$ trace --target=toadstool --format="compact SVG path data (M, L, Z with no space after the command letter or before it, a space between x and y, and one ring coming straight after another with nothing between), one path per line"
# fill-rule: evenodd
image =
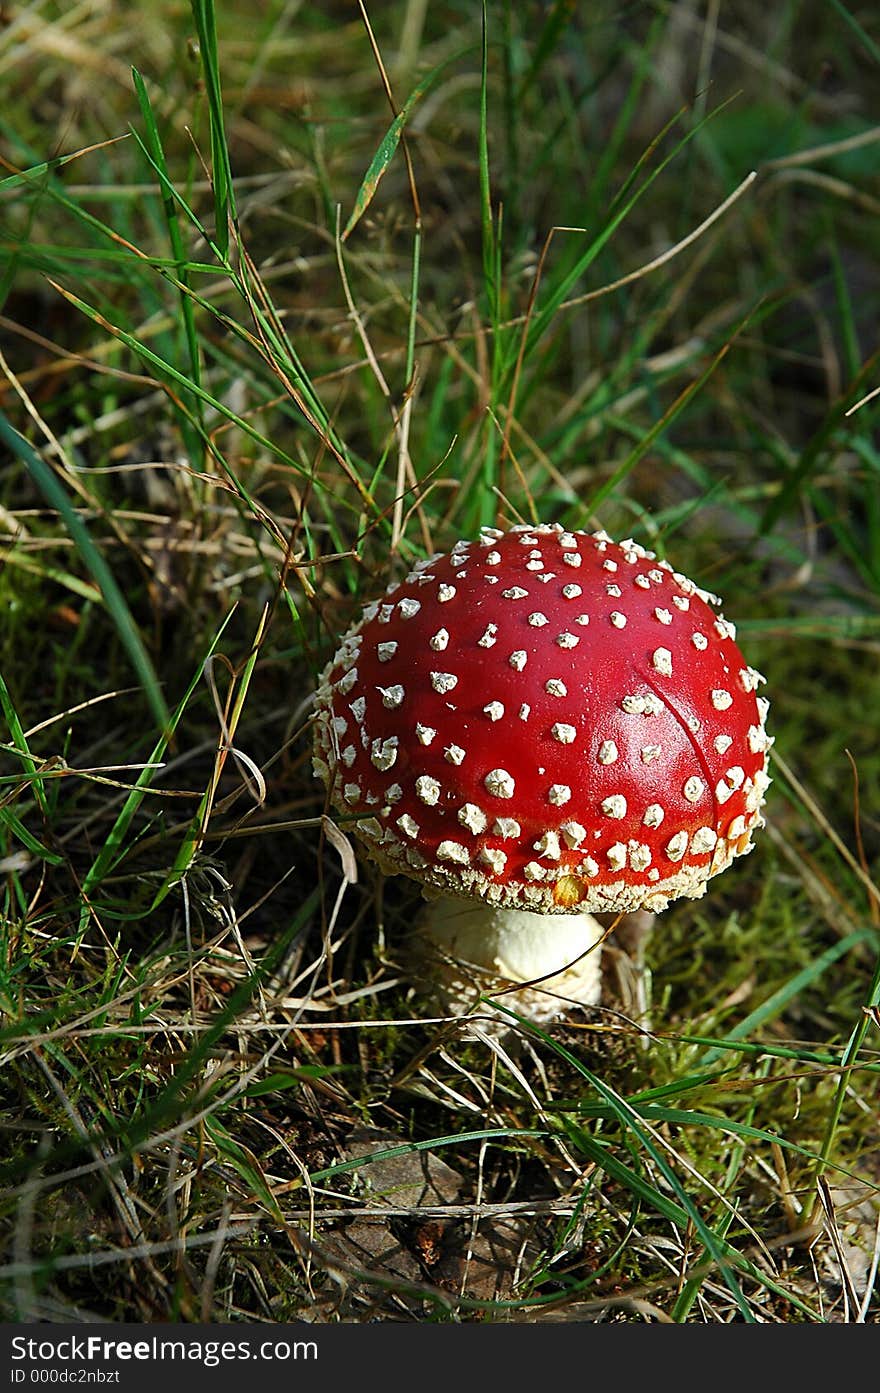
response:
M747 664L735 640L734 626L712 608L720 602L639 544L553 525L483 529L480 538L428 559L366 608L324 671L317 692L314 766L330 797L383 870L413 876L434 899L421 931L441 952L479 972L522 982L548 978L544 991L521 992L512 1004L539 1020L558 1014L557 996L592 1005L600 999L600 927L592 915L662 910L675 898L702 896L709 880L750 848L768 783L767 703L756 691L763 677Z

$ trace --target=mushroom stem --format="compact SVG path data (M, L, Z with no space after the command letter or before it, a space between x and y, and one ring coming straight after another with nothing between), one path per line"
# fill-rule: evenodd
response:
M473 1006L481 994L510 982L527 984L521 990L503 995L502 1003L537 1023L551 1022L573 1005L596 1005L601 997L601 944L606 931L590 913L545 914L443 897L433 901L421 917L417 930L417 952L422 959L431 959L431 972L446 1010L456 1013Z

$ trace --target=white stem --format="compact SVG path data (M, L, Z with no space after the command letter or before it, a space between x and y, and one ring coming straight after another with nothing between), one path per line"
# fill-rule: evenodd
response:
M537 1022L547 1022L563 1014L570 1005L595 1005L601 997L601 943L604 930L591 914L543 914L445 898L432 902L420 919L418 934L421 957L432 959L425 967L437 977L441 996L452 1012L471 1006L480 993L506 982L535 983L499 999L513 1010Z

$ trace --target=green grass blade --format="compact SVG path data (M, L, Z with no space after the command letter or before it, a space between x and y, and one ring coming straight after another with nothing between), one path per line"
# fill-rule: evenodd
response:
M711 377L730 349L735 338L749 320L748 315L700 376L686 387L667 410L638 443L617 468L592 496L588 505L588 511L595 512L606 498L613 496L620 485L655 442L681 413L690 401L696 396Z
M227 257L230 241L230 228L235 224L237 216L229 152L225 129L224 108L220 76L215 9L213 0L191 0L191 8L199 40L201 62L208 105L212 159L212 174L215 214L215 239L223 257Z
M198 386L201 380L201 358L192 299L187 292L189 288L186 266L186 250L182 236L176 204L166 191L171 182L161 138L146 86L140 73L132 67L132 74L146 133L146 146L154 166L161 175L163 208L172 252L175 259L175 273L186 289L180 290L180 303L183 326L183 337L187 353L189 375ZM194 396L190 401L192 410L201 423L201 400ZM196 452L191 449L191 455L197 459Z
M731 1031L727 1038L731 1041L743 1039L764 1023L778 1016L792 1000L796 999L805 989L820 979L830 966L860 943L877 943L877 934L875 930L863 929L853 933L833 945L794 976L735 1027ZM700 1066L705 1067L716 1062L724 1051L720 1048L714 1048L707 1051L700 1060Z
M574 0L553 0L535 43L528 67L520 80L517 95L520 105L530 89L538 79L543 68L548 59L555 51L565 31L574 22L576 7Z
M56 865L62 864L63 860L62 856L51 851L38 840L29 830L11 808L0 806L0 822L32 855L49 864Z
M342 242L347 239L371 204L379 185L396 153L406 124L418 104L449 66L458 61L471 50L466 48L450 55L425 75L413 89L397 116L393 120L375 153L357 192L353 208L342 234Z
M880 351L870 356L830 411L803 451L799 460L786 477L775 496L768 505L760 522L760 534L765 536L772 532L780 520L795 504L805 486L824 460L826 451L838 430L848 433L858 429L858 417L851 428L846 423L846 413L862 395L866 384L871 384L880 358Z
M123 853L122 849L132 821L143 801L155 776L156 769L148 767L141 771L134 787L127 797L98 854L83 881L83 891L87 896L115 866ZM214 652L234 612L230 610L211 642L209 649L199 664L181 700L169 719L150 755L148 765L157 766L162 762L169 743L203 674L206 664Z
M867 32L862 25L840 0L828 0L831 6L851 29L874 62L880 66L880 47L877 43Z
M687 1193L663 1152L643 1126L637 1110L625 1099L568 1050L532 1023L528 1028L542 1039L587 1081L596 1093L609 1107L625 1131L631 1133L671 1190L677 1202L676 1208L687 1217L685 1222L693 1226L708 1254L716 1264L745 1321L752 1324L755 1319L736 1277L734 1267L742 1265L744 1260L708 1225ZM650 1186L648 1193L652 1205L665 1214L670 1202L656 1187ZM644 1182L636 1175L637 1189L633 1192L645 1197ZM622 1163L611 1157L618 1171L628 1170ZM584 1137L594 1153L596 1144L591 1137ZM507 1014L515 1017L515 1013L500 1007Z
M394 119L371 161L357 194L354 207L342 234L342 240L345 241L356 226L370 205L379 185L397 150L409 114L404 107Z
M386 1148L340 1162L310 1173L309 1178L310 1183L322 1183L346 1172L361 1169L374 1163L463 1143L503 1140L515 1141L519 1139L540 1139L548 1137L546 1129L533 1129L485 1128L456 1134L446 1135Z
M167 728L170 715L155 671L120 587L57 476L23 436L10 425L0 412L0 436L22 462L47 501L59 513L85 564L99 588L123 646L127 652L160 729Z
M723 108L723 104L692 127L625 200L614 207L601 229L570 268L557 279L545 302L535 315L528 334L526 356L530 356L546 332L563 302L570 296L574 287L593 263L621 225L655 182L677 156Z
M140 340L117 325L110 324L96 308L71 292L58 287L64 297L84 314L110 333L156 370L162 380L166 379L178 387L189 389L204 402L299 474L309 476L304 465L255 428L250 421L234 412L227 404L190 380L186 375ZM251 501L241 481L229 472L221 456L205 436L212 454L236 488L241 499L250 507Z
M828 1167L830 1157L839 1125L846 1093L850 1085L850 1074L851 1068L865 1040L871 1021L871 1013L880 1007L880 958L878 958L874 976L861 1017L852 1032L841 1060L841 1069L832 1105L820 1149L820 1155L814 1179L815 1186Z
M38 765L31 753L16 707L2 673L0 671L0 706L9 729L11 741L20 755L24 769L33 781L34 795L41 812L46 816L47 806L42 782L38 775Z
M496 277L496 247L491 198L488 133L488 24L486 0L482 1L479 153L479 181L481 222L483 279L492 328L497 327L499 288Z
M235 1138L216 1116L206 1118L205 1127L207 1134L221 1156L244 1180L249 1192L258 1195L267 1210L283 1226L283 1217L276 1198L259 1161L251 1149Z
M263 611L251 650L235 691L235 697L227 722L228 741L220 747L211 779L177 854L174 863L154 897L152 908L156 909L181 880L192 864L204 837L225 759L234 741L236 729L242 713L265 631L267 612Z

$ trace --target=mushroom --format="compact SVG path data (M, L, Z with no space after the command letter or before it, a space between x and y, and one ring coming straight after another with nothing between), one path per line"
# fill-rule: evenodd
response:
M767 702L756 693L763 677L744 661L732 624L711 608L721 602L632 540L541 525L491 529L419 564L362 613L321 676L316 705L314 765L330 796L384 872L404 872L436 898L421 924L421 940L453 965L444 978L445 1001L459 1008L490 977L535 984L507 1000L525 1015L548 1021L570 1002L592 1005L599 1001L602 928L593 916L663 910L674 898L702 896L710 879L751 848L768 783Z

